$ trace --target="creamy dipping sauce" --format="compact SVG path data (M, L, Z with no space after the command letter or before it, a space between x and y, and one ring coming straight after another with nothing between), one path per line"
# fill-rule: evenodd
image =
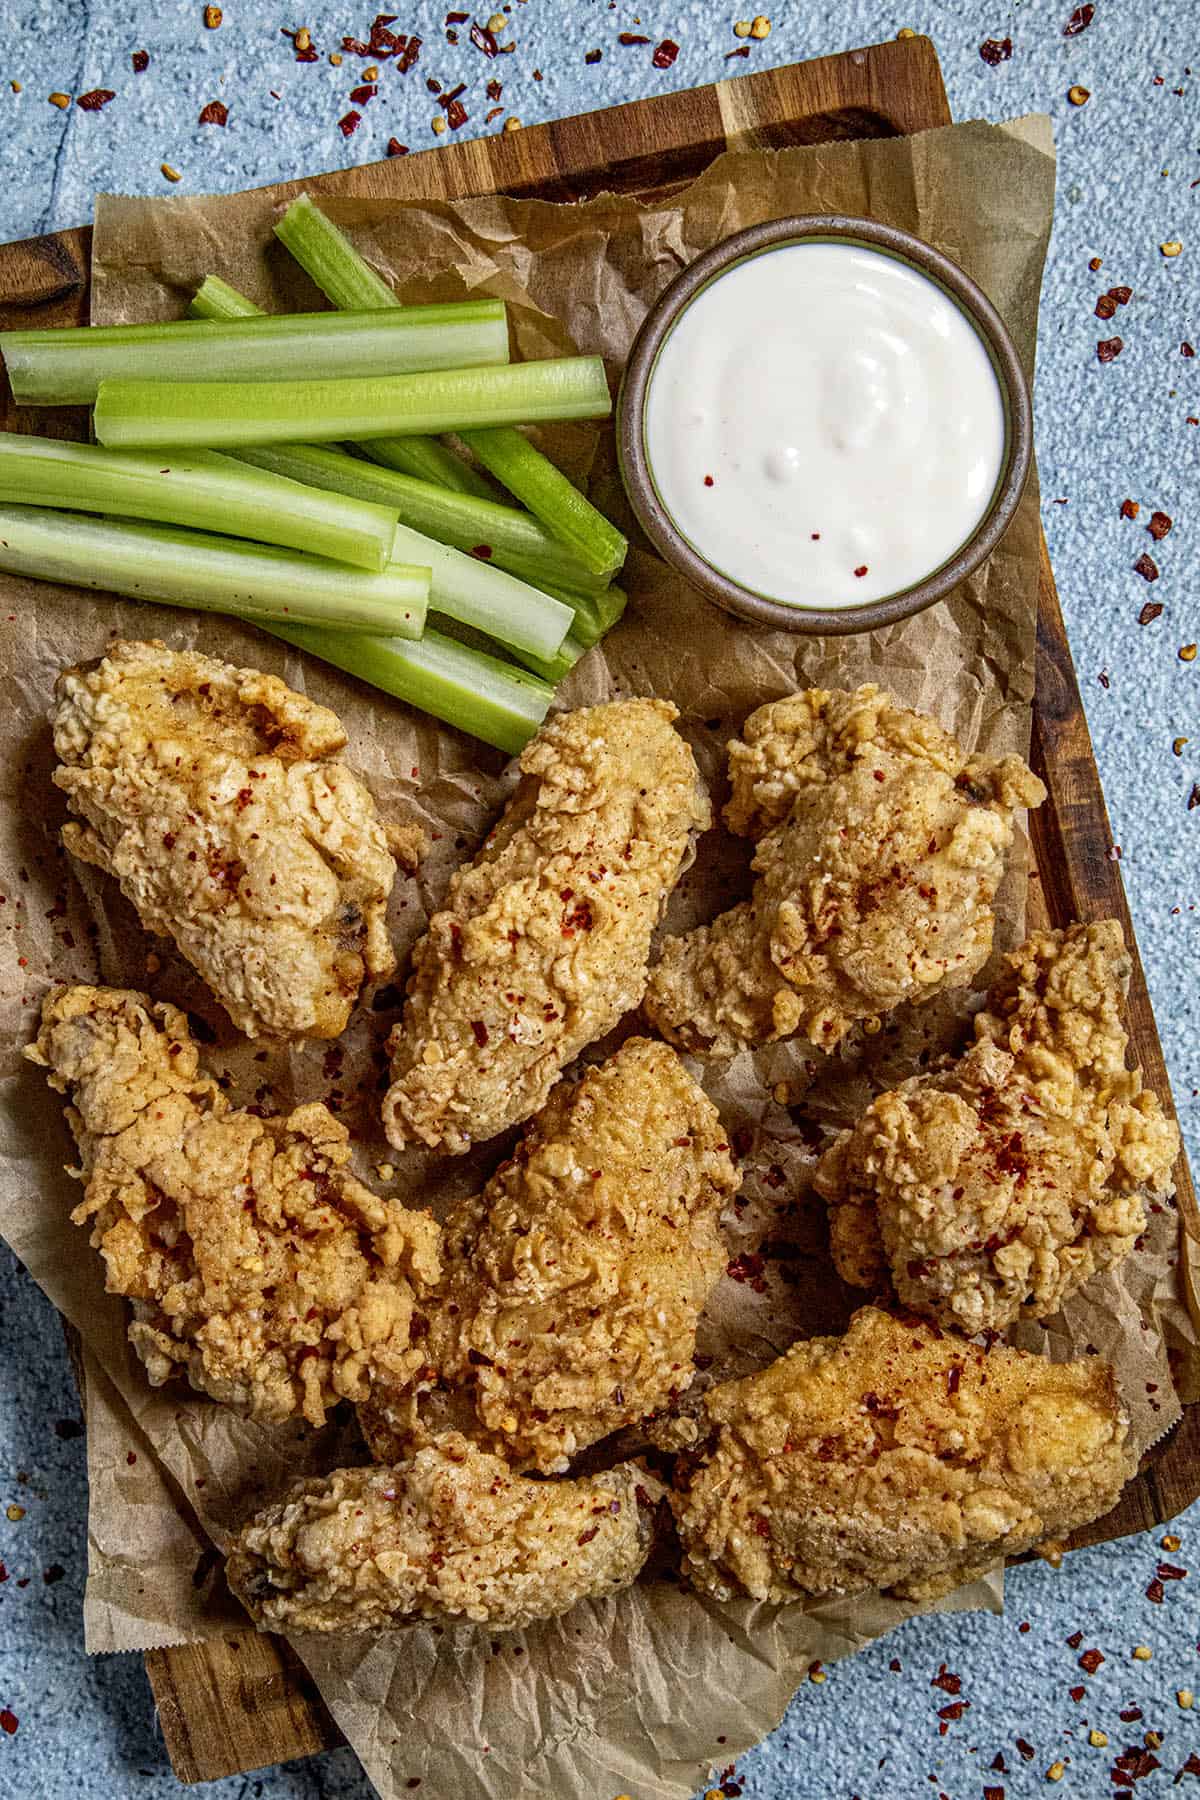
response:
M757 594L797 606L852 607L899 592L933 573L968 540L987 511L1004 463L1006 436L1003 396L987 350L971 321L940 286L906 262L852 243L816 241L785 245L753 256L714 278L686 307L664 341L651 375L644 412L645 453L660 502L694 550L716 569Z

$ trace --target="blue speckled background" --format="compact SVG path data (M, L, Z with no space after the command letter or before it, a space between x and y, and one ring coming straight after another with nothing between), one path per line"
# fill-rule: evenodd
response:
M1179 346L1200 341L1196 270L1200 263L1200 7L1192 0L1097 0L1089 28L1066 39L1069 0L842 1L780 0L765 41L735 38L732 22L752 13L704 3L532 0L506 8L514 51L489 62L466 39L447 44L442 5L407 3L394 25L426 40L421 64L405 77L383 64L378 94L349 138L338 130L363 59L329 64L344 35L367 36L374 9L324 1L303 13L229 0L220 29L205 30L202 6L181 0L0 2L0 240L85 221L96 189L152 193L229 189L382 156L391 136L417 150L437 142L425 75L465 85L462 136L499 128L510 112L526 123L886 38L909 26L935 38L956 117L1052 113L1060 152L1059 206L1043 301L1037 436L1049 541L1175 1091L1194 1160L1200 1147L1197 925L1200 767L1200 663L1180 660L1179 648L1200 636L1196 543L1200 368ZM1200 1794L1200 1711L1181 1708L1177 1690L1200 1689L1200 1574L1166 1582L1161 1605L1147 1599L1163 1531L1072 1556L1057 1574L1038 1564L1011 1573L1007 1615L922 1618L800 1692L775 1737L737 1765L723 1791L763 1800L980 1800L986 1789L1012 1800L1046 1792L1050 1766L1065 1765L1055 1794ZM29 1800L79 1793L156 1800L177 1793L138 1658L84 1658L79 1615L85 1564L85 1465L74 1391L53 1312L0 1245L0 1795ZM213 1800L365 1800L370 1790L346 1751L205 1789ZM1166 1561L1187 1569L1200 1533L1200 1504L1175 1525L1183 1544ZM114 89L102 111L58 110L47 95ZM1121 283L1134 294L1109 325L1092 316L1097 295ZM309 27L320 60L299 66L281 27ZM1092 1678L1079 1670L1075 1632L1107 1659ZM1118 361L1100 367L1095 343L1117 331L1125 343ZM217 98L229 108L226 127L197 125L200 108ZM487 80L502 80L504 114L485 124ZM652 48L667 37L681 46L672 68L655 70ZM979 44L1008 37L1012 59L989 67ZM1144 530L1155 507L1175 520L1160 546ZM1144 550L1162 572L1151 590L1131 568ZM930 1684L942 1666L962 1679L958 1695ZM1143 627L1137 617L1148 598L1164 613ZM1142 505L1136 523L1118 515L1126 496ZM1084 107L1067 103L1073 83L1091 90ZM647 35L649 45L620 46L620 31ZM130 67L135 50L151 57L144 74ZM182 175L172 188L159 171L165 161ZM1168 260L1158 246L1174 239L1184 251ZM743 41L750 57L724 60Z

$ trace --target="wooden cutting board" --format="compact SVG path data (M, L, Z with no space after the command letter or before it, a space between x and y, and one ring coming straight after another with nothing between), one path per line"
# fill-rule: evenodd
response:
M936 53L930 40L918 37L724 81L717 84L298 182L280 189L399 200L506 192L568 202L612 189L658 198L695 177L725 148L770 147L906 134L952 122ZM343 1741L306 1672L283 1641L246 1630L202 1645L151 1652L145 1658L173 1768L184 1783L205 1781L302 1756ZM1134 939L1101 788L1050 564L1042 543L1033 763L1049 789L1049 801L1031 818L1038 877L1030 881L1030 927L1104 917L1120 918L1130 945ZM91 231L81 228L0 247L0 327L86 323ZM1170 1436L1152 1449L1115 1510L1074 1537L1073 1545L1106 1540L1151 1527L1183 1510L1200 1492L1200 1405L1193 1405ZM1137 949L1129 1002L1131 1039L1150 1086L1165 1098L1170 1090ZM1181 1213L1192 1244L1193 1283L1200 1282L1200 1218L1186 1162L1176 1170ZM4 396L0 426L46 431L45 414L26 416ZM63 432L78 436L78 421L66 416Z

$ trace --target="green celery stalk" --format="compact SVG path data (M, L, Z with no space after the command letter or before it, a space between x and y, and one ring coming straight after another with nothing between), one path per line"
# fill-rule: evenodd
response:
M435 438L415 435L408 438L377 440L376 451L389 465L413 476L482 498L493 498L492 490L484 480L450 449ZM188 310L194 317L223 320L262 314L262 309L220 278L212 275L206 277L190 301Z
M148 324L0 332L0 345L17 403L51 405L94 402L100 386L114 380L189 385L216 377L227 383L296 386L296 371L314 368L363 390L379 380L411 372L460 371L467 366L508 365L507 327L503 302L489 300L371 312L244 316L228 320L184 319Z
M514 647L510 652L523 666L553 686L557 686L571 671L575 665L589 648L572 631L565 639L553 658L542 659Z
M423 628L429 590L429 569L390 564L381 575L295 552L180 528L96 519L42 507L0 506L0 569L10 573L123 594L132 598L225 613L244 618L336 627L338 633L385 632L416 638Z
M553 689L527 672L429 629L417 643L394 637L346 636L333 631L271 624L273 634L383 691L510 754L519 753L541 725L553 700Z
M382 505L303 486L285 477L253 468L212 451L197 450L170 457L14 433L0 433L0 502L59 507L209 530L314 554L381 572L392 554L398 513Z
M463 440L481 463L561 541L567 544L581 561L598 574L611 576L623 563L628 547L625 538L555 465L513 427L462 431Z
M273 228L276 236L326 296L341 310L358 311L394 307L399 304L391 288L364 260L338 227L324 215L305 192L292 201Z
M627 594L618 586L612 585L598 593L585 593L553 587L546 590L574 609L575 617L572 632L585 646L590 647L599 641L621 617L627 604Z
M234 453L238 459L305 484L373 501L397 510L402 524L464 551L488 550L490 555L478 559L503 568L573 606L576 592L598 592L603 584L545 531L539 522L517 508L461 495L355 458L331 446L281 445L268 448L243 448Z
M300 381L168 381L120 379L102 380L93 415L99 441L109 447L238 447L279 443L313 443L413 432L432 432L505 422L606 416L612 410L603 363L599 357L574 357L492 367L472 367L382 376L371 381L335 378ZM353 315L315 315L335 319Z
M572 609L502 570L400 524L396 528L392 555L400 563L426 565L431 569L430 609L473 627L513 649L548 659L556 654L574 620Z

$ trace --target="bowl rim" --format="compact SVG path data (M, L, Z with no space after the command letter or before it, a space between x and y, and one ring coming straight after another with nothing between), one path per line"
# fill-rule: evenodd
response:
M1001 316L978 284L946 254L909 232L874 219L844 214L791 215L747 227L710 247L673 278L645 318L629 353L617 401L616 438L621 479L636 518L656 551L716 605L744 619L805 636L847 635L895 624L939 602L986 560L1010 526L1028 479L1032 457L1032 396L1021 358ZM644 443L645 403L659 350L685 307L709 281L748 256L803 240L853 240L913 265L949 293L983 340L1001 388L1006 424L1005 459L988 509L968 540L939 568L904 590L858 607L804 608L757 594L710 564L679 531L655 492Z

